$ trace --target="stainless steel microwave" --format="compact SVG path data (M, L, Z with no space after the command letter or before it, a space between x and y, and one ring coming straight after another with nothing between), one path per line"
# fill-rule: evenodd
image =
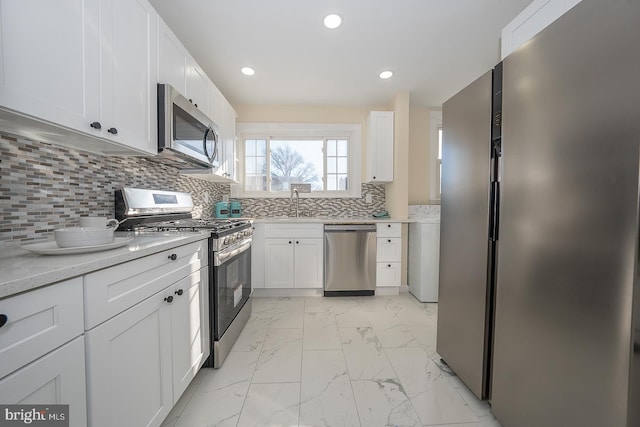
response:
M158 84L158 151L161 156L177 161L185 169L214 169L220 167L219 128L211 119L174 88L167 84Z

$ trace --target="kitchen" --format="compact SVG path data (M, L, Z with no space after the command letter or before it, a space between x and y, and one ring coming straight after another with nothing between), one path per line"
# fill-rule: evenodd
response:
M139 1L132 10L115 2L79 10L73 1L42 14L47 5L19 6L7 0L1 3L0 16L30 16L31 27L9 18L2 20L4 80L16 84L3 86L0 147L2 154L3 246L10 250L50 240L55 229L77 225L80 216L115 217L114 192L124 188L144 188L191 194L189 209L195 218L215 216L218 201L240 200L244 217L255 218L252 251L252 316L237 337L235 358L228 358L219 370L204 369L196 373L209 349L207 323L201 316L197 335L170 334L173 356L159 361L162 375L175 378L159 382L160 398L133 388L110 402L115 408L150 407L161 402L153 418L137 412L134 424L167 425L378 425L434 425L439 424L498 425L487 402L478 400L437 356L435 338L437 305L418 302L408 291L411 250L408 226L419 205L428 218L438 217L437 137L442 103L498 62L499 32L529 3L511 4L494 23L488 58L478 60L454 88L429 100L421 92L393 85L394 79L378 82L362 79L369 92L380 83L388 85L377 97L347 101L325 100L320 93L309 106L285 95L278 102L259 92L260 68L228 93L229 77L185 28L207 16L192 12L191 21L174 20L169 3ZM13 264L22 270L22 289L3 287L0 302L46 290L43 281L66 283L85 307L72 333L43 351L32 348L9 352L1 380L16 388L16 374L69 346L86 358L87 382L74 388L76 393L86 387L86 412L90 425L115 424L106 405L95 404L110 400L99 381L124 381L156 356L147 348L120 374L106 379L104 351L97 350L109 324L115 337L117 320L148 302L134 299L119 308L93 307L91 292L118 275L125 280L148 267L116 268L119 264L162 255L183 264L172 273L177 281L168 282L136 276L156 291L172 291L174 319L184 307L180 283L191 280L196 315L203 316L212 297L204 284L213 259L202 230L192 232L178 246L189 252L174 253L175 242L156 243L141 235L125 248L74 257L39 256L33 265L9 258L2 267ZM376 297L322 298L322 224L363 222L377 225L378 240L401 248L392 260L378 259L379 268L390 268L390 285L376 287ZM155 88L157 82L169 82L217 122L220 141L220 164L215 170L182 172L154 155L157 149ZM328 155L329 142L350 141L347 172L334 172L335 186L330 188L330 169L323 169L318 193L285 191L265 197L263 183L267 175L273 187L276 175L260 172L254 186L239 186L234 181L249 182L249 161L263 162L258 152L249 153L250 144L269 144L273 149L299 130L306 123L305 140L321 140L325 163L332 158L339 164L340 155ZM384 156L376 171L391 170L391 179L371 174L372 112L393 112L391 155ZM299 254L284 247L305 238L315 246L315 267L298 272L283 266ZM258 6L254 17L241 10L225 10L230 19L218 23L225 32L230 24L272 16ZM290 85L295 94L315 84L288 75L288 81L273 85L278 93ZM74 65L65 75L41 68L43 63L56 63L62 57ZM119 60L132 66L124 68L106 60L111 49L125 52ZM316 282L298 289L296 277L315 271ZM184 338L198 344L201 353L184 355ZM426 363L421 375L402 367ZM370 215L388 210L390 219L375 219ZM398 233L381 238L383 224ZM328 395L316 394L323 384L332 391ZM167 341L158 334L156 343L166 349ZM92 33L97 18L103 35ZM43 56L21 54L16 46ZM53 50L39 46L48 37ZM157 312L166 323L166 305ZM375 352L364 351L373 342L379 347ZM231 105L225 95L242 100ZM87 354L76 344L84 339ZM181 380L175 375L178 368L185 370ZM341 28L349 34L348 18ZM195 365L184 361L196 355ZM131 259L128 250L140 252Z

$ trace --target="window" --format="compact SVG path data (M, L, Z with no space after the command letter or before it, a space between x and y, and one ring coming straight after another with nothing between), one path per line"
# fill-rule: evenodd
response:
M435 202L439 202L441 197L442 156L442 137L443 133L442 128L442 111L432 111L430 114L430 169L430 201Z
M360 197L360 125L290 124L255 124L239 123L238 128L240 139L240 171L241 183L232 187L232 195L238 197L289 197L291 184L298 183L310 184L311 193L308 197Z

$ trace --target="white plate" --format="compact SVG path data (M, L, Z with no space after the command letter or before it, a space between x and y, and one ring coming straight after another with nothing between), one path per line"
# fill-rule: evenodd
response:
M35 243L22 246L22 248L37 254L48 255L63 255L83 253L96 252L118 248L126 245L134 239L131 237L116 237L113 242L101 245L63 248L58 247L55 241L49 241L41 243Z

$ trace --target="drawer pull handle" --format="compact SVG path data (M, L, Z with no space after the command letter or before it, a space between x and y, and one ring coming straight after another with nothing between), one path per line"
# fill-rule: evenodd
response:
M96 121L95 121L90 124L90 127L99 130L101 130L101 123Z
M109 128L107 132L113 134L113 135L117 135L118 133L117 129L113 127L111 128Z
M389 227L387 228L391 228L391 224L386 225Z
M290 244L292 244L292 241L287 242Z
M177 256L176 254L172 254L168 256L168 260L169 259L173 261L177 260Z
M388 243L391 243L391 239L388 239Z
M178 289L180 290L175 291L175 294L179 296L183 295L184 292L183 289Z
M299 244L299 241L296 241L296 244Z
M164 301L169 302L167 303L172 303L172 302L174 298L173 296L169 296L165 298L164 297Z
M391 268L391 264L388 264L388 268Z
M0 314L0 328L5 325L8 321L8 316L5 314Z

